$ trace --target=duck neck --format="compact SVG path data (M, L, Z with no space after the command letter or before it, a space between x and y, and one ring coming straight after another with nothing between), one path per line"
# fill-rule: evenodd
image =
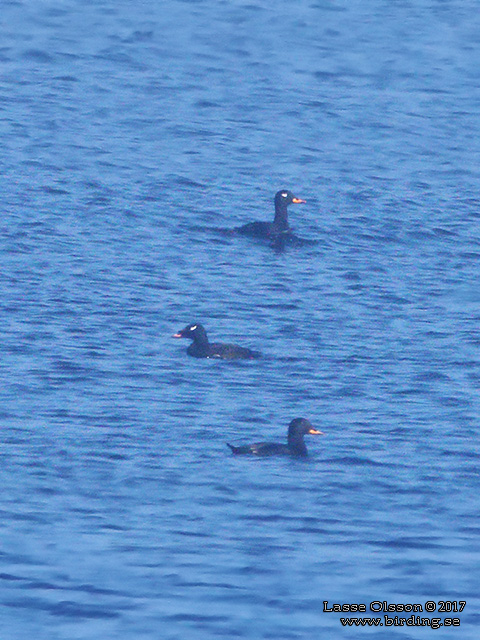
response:
M281 201L275 201L275 210L274 225L279 233L280 232L285 231L289 229L288 219L288 215L287 206L285 202Z
M288 446L291 454L298 456L307 456L307 450L306 446L304 442L303 435L293 434L288 433Z
M193 340L195 345L200 348L204 349L208 348L209 344L207 334L205 330L202 326L198 326L193 336Z

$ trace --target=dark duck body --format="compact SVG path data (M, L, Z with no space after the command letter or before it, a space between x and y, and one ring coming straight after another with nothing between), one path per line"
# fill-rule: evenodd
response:
M234 455L239 455L243 454L259 456L285 455L297 457L308 457L308 452L304 440L304 435L308 434L317 435L324 435L322 432L314 428L312 424L306 419L302 418L298 418L291 421L288 431L287 444L264 442L260 442L246 445L236 446L227 443Z
M288 220L288 212L287 208L290 204L305 203L306 201L296 197L289 190L281 190L276 193L274 200L275 206L275 216L273 222L255 221L236 228L235 231L239 234L256 238L261 238L274 241L280 234L284 234L290 231Z
M190 356L198 358L240 359L252 359L261 357L260 352L252 350L232 344L214 343L209 342L205 328L198 323L188 325L183 329L172 336L178 338L189 338L194 342L187 348L187 352Z

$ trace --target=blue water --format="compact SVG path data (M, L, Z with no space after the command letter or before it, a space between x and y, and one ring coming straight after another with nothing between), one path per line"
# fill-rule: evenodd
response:
M480 89L478 63L480 15L473 0L351 0L245 1L3 0L0 17L1 375L0 623L2 640L134 640L343 638L477 640L480 619L479 417L480 407ZM466 601L459 628L391 627L344 629L338 613L323 613L323 600L340 603ZM221 237L211 229L273 218L273 193L287 187L308 204L290 208L291 223L298 235L318 240L316 245L279 252L247 238ZM308 439L309 461L233 458L224 443L284 439L289 420L305 416L327 435ZM188 322L203 322L212 338L262 350L262 361L235 363L188 358L185 343L170 338Z

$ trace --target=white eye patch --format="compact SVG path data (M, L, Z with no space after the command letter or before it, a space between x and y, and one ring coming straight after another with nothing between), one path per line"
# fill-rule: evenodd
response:
M190 331L194 331L197 327L197 325L194 325L190 327Z
M284 192L280 195L283 195L281 196L285 198L289 195L288 194Z

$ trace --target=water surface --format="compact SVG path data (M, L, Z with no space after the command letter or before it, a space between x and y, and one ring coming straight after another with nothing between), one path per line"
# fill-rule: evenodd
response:
M478 5L473 2L300 1L296 3L197 1L146 2L55 0L42 3L14 0L2 3L0 63L0 123L2 384L0 601L3 636L12 640L34 635L38 640L231 638L288 640L320 637L413 640L426 638L476 640L479 617L478 419L480 406L479 161ZM459 629L405 627L352 630L341 627L339 614L322 612L324 602L387 602L467 601ZM308 204L291 208L291 223L298 235L318 240L318 244L281 253L245 238L221 237L211 230L273 216L273 194L288 187ZM232 457L224 443L284 438L288 422L299 415L307 417L327 435L309 439L310 461ZM204 323L212 338L262 350L262 361L234 363L192 359L170 334L196 320Z

